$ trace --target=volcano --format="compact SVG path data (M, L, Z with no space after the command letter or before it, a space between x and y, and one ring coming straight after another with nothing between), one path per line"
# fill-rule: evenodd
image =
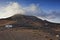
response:
M3 26L9 24L13 24L19 27L34 27L32 28L36 27L36 28L48 26L49 27L54 27L52 28L56 27L60 27L60 24L58 23L53 23L46 20L44 20L40 19L35 16L32 16L24 15L17 14L13 16L5 19L0 19L0 26Z
M11 17L3 19L0 19L0 40L58 40L56 36L58 35L59 38L60 33L59 35L60 31L60 24L58 23L53 23L46 20L43 20L38 18L34 16L23 15L17 14L15 15L14 15Z

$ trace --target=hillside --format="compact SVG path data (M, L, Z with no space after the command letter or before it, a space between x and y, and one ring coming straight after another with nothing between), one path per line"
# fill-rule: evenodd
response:
M9 18L4 19L0 19L0 40L58 40L60 36L60 24L58 23L53 23L46 20L38 19L38 18L34 16L22 15L19 14L15 15ZM12 25L12 28L7 28L9 27L6 28L5 26L8 25ZM58 35L58 39L57 36L56 35Z
M58 23L48 22L50 21L40 19L34 16L22 15L17 14L17 15L12 16L11 18L13 21L17 21L17 24L21 25L19 26L24 26L28 27L28 26L41 27L46 26L49 25L47 26L54 27L58 27L56 26L60 27L60 24ZM47 24L48 25L46 25L46 24Z

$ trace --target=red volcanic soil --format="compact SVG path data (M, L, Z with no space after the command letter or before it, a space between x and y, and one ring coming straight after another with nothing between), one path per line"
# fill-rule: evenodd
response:
M32 30L14 30L12 31L8 30L4 30L6 31L1 31L0 34L0 40L33 40L32 37L33 35Z
M0 26L4 26L4 25L16 23L16 21L8 20L0 20Z
M0 31L0 40L51 40L49 39L57 40L57 38L56 37L51 35L48 33L41 31L43 30L38 30L26 29L21 29L17 28L19 29L13 28L15 29L9 29L2 31Z

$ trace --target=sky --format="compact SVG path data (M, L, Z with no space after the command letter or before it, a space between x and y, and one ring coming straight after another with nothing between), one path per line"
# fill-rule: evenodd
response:
M60 23L60 0L0 0L0 19L3 18L7 18L12 16L16 14L22 14L27 15L31 15L35 16L44 20L46 20L57 23Z

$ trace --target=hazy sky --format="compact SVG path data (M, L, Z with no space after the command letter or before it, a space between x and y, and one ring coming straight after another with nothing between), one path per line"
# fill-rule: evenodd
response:
M0 0L0 18L4 18L12 16L15 14L20 13L20 14L33 15L46 20L53 22L60 23L60 0Z

